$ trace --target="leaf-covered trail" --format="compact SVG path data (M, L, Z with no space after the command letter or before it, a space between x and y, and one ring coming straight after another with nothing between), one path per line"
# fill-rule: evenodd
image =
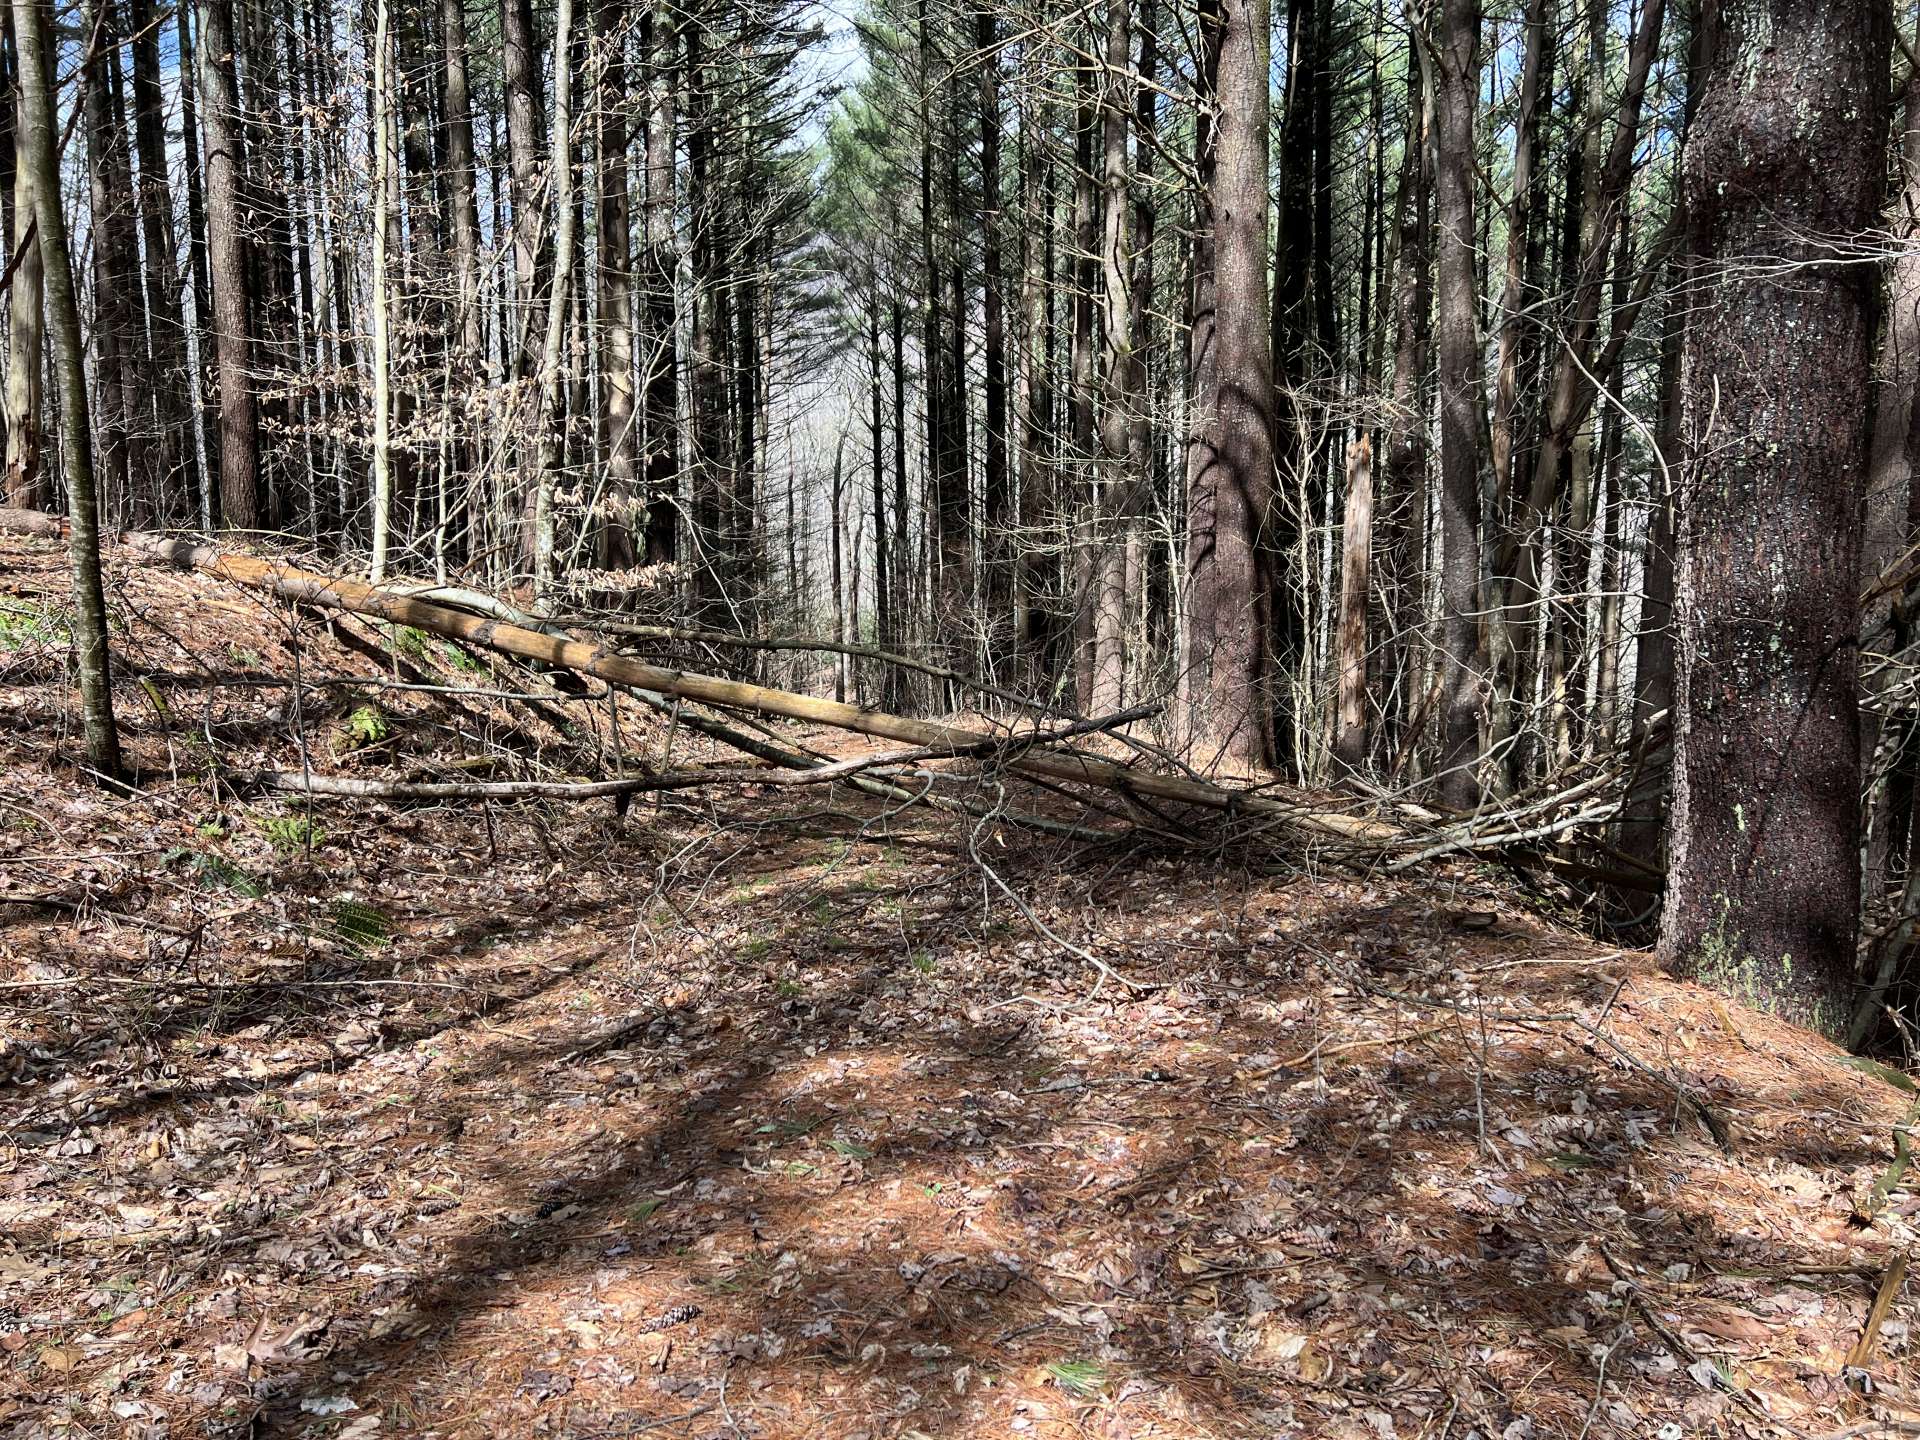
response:
M61 1077L10 1093L37 1109L11 1150L5 1268L17 1423L52 1423L71 1406L91 1425L212 1434L265 1406L257 1432L621 1435L681 1415L685 1434L1430 1434L1447 1413L1483 1434L1578 1434L1597 1395L1596 1349L1610 1356L1598 1432L1638 1436L1737 1415L1714 1370L1754 1389L1772 1414L1816 1428L1847 1413L1834 1373L1864 1314L1897 1215L1864 1236L1846 1225L1850 1199L1884 1164L1888 1107L1873 1080L1822 1064L1799 1037L1524 925L1351 885L1214 883L1153 863L1039 879L1041 913L1167 989L1130 999L980 901L956 860L906 834L890 842L757 839L751 877L736 860L642 915L608 897L635 844L618 840L541 915L484 946L480 914L439 941L488 965L409 964L408 976L523 997L441 1026L436 991L327 1011L327 1025L207 1022L161 1043L161 1073L130 1085L123 1045L83 1041ZM1735 1131L1730 1158L1668 1089L1564 1022L1481 1021L1480 1013L1576 1012L1703 1094ZM1675 1354L1637 1305L1651 1304L1695 1353ZM1382 998L1361 987L1449 997L1458 1010ZM679 1305L701 1313L655 1334L637 1333Z
M122 802L77 787L50 763L58 690L28 683L9 692L0 872L0 1430L23 1436L1053 1436L1614 1437L1805 1433L1917 1418L1905 1296L1877 1332L1867 1400L1839 1378L1890 1258L1910 1245L1920 1196L1903 1189L1868 1230L1849 1215L1888 1164L1901 1096L1814 1041L1522 914L1487 875L1464 867L1428 884L1275 876L986 829L974 841L1032 914L1011 905L968 856L973 823L842 794L729 794L697 804L325 809L308 818L279 798L245 805L184 780ZM463 720L395 708L375 739L348 700L307 720L344 763L392 765ZM227 635L203 605L193 644L258 672L293 664L237 606ZM286 718L259 692L201 729L284 760ZM139 739L150 766L196 734L155 722ZM1140 983L1129 992L1068 953L1034 922Z

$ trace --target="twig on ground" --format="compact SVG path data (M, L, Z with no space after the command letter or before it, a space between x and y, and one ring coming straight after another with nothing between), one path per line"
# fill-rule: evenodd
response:
M1616 1278L1624 1284L1626 1299L1645 1319L1662 1341L1692 1364L1698 1364L1702 1357L1670 1326L1662 1319L1631 1273L1615 1259L1606 1246L1601 1245L1598 1252ZM1799 1436L1806 1434L1775 1417L1747 1391L1736 1385L1716 1366L1712 1366L1713 1375L1725 1392L1751 1414L1766 1424Z
M1166 987L1133 980L1123 975L1091 952L1056 934L1033 911L1006 883L980 852L978 841L981 830L996 812L988 812L968 833L968 852L977 867L1022 915L1030 925L1049 940L1096 970L1104 980L1110 978L1134 995L1151 993Z
M1848 1368L1865 1368L1877 1341L1879 1333L1904 1283L1908 1266L1908 1255L1903 1252L1895 1257L1886 1271L1859 1337L1849 1352L1845 1362Z

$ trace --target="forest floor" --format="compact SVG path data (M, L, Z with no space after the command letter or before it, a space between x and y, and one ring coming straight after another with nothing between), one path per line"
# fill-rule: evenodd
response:
M1644 952L1601 947L1524 906L1511 880L1469 864L1398 882L1087 845L823 790L727 791L660 802L408 807L239 796L197 777L208 761L398 776L551 743L508 699L374 689L380 642L416 673L511 691L528 682L428 641L301 616L200 576L114 570L121 708L147 785L125 800L83 783L62 661L58 550L8 539L0 554L0 1434L36 1436L1071 1437L1639 1437L1897 1434L1920 1420L1912 1300L1899 1295L1859 1369L1846 1369L1888 1268L1913 1243L1920 1193L1902 1187L1869 1226L1854 1216L1889 1163L1907 1098L1818 1039L1659 975ZM628 716L628 749L698 755L685 734ZM1063 939L1135 982L1102 978Z

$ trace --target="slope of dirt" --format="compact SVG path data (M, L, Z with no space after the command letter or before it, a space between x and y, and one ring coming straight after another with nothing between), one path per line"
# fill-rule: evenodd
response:
M1643 953L1599 949L1509 905L1492 877L1467 867L1395 884L1308 873L1274 876L1046 839L825 790L556 806L316 808L229 793L201 778L207 760L400 776L578 766L610 752L698 754L682 730L573 699L536 718L512 699L378 688L395 671L324 625L185 575L115 572L121 707L149 788L120 801L82 783L62 670L57 552L0 542L0 1432L30 1436L1186 1436L1479 1437L1895 1434L1918 1420L1907 1297L1897 1294L1862 1368L1846 1367L1890 1262L1911 1245L1920 1196L1901 1187L1869 1227L1853 1217L1889 1164L1906 1097L1814 1038L1659 976ZM529 678L371 630L430 683L522 694ZM1102 980L1068 944L1133 981Z

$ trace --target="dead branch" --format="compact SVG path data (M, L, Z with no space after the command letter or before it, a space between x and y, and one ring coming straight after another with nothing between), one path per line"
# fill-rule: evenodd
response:
M645 625L609 620L577 611L567 618L582 628L635 639L760 651L838 654L911 671L1033 711L1059 714L1057 707L977 677L890 650L821 639L799 636L754 638L701 628ZM451 592L423 588L419 593L425 598L440 598L445 595L478 596L478 592L463 590ZM465 606L464 601L448 599L447 603Z
M378 618L615 683L748 713L822 724L954 755L1001 744L1008 738L748 683L655 666L607 648L467 613L341 577L329 577L199 542L125 531L118 542L147 562L194 569L298 603ZM1074 751L1038 746L1008 762L1010 773L1086 785L1278 823L1306 839L1372 848L1402 838L1397 827L1325 807L1178 777L1152 774ZM64 534L64 521L40 512L0 508L0 529L47 536Z

